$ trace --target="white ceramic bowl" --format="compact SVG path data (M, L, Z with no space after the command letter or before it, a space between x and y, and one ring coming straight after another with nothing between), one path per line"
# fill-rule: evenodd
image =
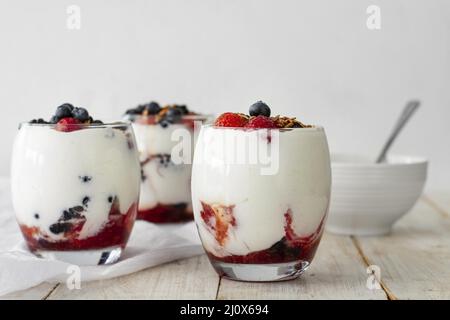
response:
M387 163L376 164L370 159L359 156L345 155L332 155L332 191L329 217L326 226L327 231L338 234L368 236L379 235L389 233L394 223L412 208L422 193L427 174L427 160L419 157L399 156L389 156Z

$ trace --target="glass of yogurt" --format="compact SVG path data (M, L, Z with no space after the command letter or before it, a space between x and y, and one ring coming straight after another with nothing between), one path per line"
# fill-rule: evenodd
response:
M68 103L58 107L55 115L49 123L41 119L21 124L14 144L12 158L12 197L18 223L28 246L31 251L41 257L65 261L79 265L111 264L117 261L126 245L135 221L139 198L140 168L135 139L131 126L126 123L104 124L100 121L94 121L84 108L76 108Z
M219 275L235 280L250 281L276 281L296 278L310 265L320 241L329 206L331 181L330 161L327 140L324 129L318 126L307 126L292 118L276 116L270 118L270 108L261 101L251 106L249 116L238 113L225 113L216 120L214 125L202 126L194 155L192 178L192 198L195 219L204 248L213 266Z
M151 102L127 111L125 119L131 121L136 136L141 166L141 188L138 218L153 223L175 223L193 220L191 200L191 175L192 161L196 132L196 125L207 121L208 117L189 111L185 105L170 105L162 107L157 102Z

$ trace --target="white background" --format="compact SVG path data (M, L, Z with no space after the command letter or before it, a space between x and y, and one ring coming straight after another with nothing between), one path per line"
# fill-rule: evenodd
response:
M19 122L38 117L49 118L58 104L68 102L87 107L98 118L118 118L125 109L149 100L184 103L200 112L245 111L252 102L261 99L269 103L274 114L294 115L304 122L323 124L326 128L332 152L350 152L376 156L407 99L418 98L424 103L394 146L395 153L427 156L431 161L428 189L450 189L450 0L394 0L386 1L344 0L289 0L196 0L64 1L60 0L18 1L0 0L0 101L2 120L0 128L0 175L8 175L11 146ZM381 30L370 31L366 26L367 8L371 3L381 7ZM81 7L81 30L68 30L66 9L71 3Z

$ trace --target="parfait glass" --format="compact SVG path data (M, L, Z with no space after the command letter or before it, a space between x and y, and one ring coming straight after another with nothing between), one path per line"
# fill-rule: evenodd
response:
M46 258L60 260L79 265L111 264L117 261L126 245L136 219L139 197L140 167L134 134L130 125L125 123L79 125L66 125L62 132L55 124L33 124L25 123L20 125L13 149L11 175L12 198L17 220L29 249L38 256Z
M172 123L168 122L157 122L155 116L149 115L145 116L135 115L130 118L136 136L141 166L141 186L138 219L154 223L179 223L193 220L191 197L191 181L192 159L197 131L196 127L210 120L210 116L202 115L184 115L179 122Z
M250 281L276 281L296 278L309 266L314 256L322 235L330 201L331 175L329 150L324 129L318 126L304 128L258 129L218 127L208 125L201 128L195 150L192 177L192 197L195 220L202 243L211 263L219 275L235 280Z

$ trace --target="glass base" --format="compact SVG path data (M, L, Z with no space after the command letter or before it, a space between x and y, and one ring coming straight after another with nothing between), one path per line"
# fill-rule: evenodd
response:
M262 282L283 281L295 279L301 275L309 266L309 262L303 261L297 261L285 263L267 264L244 264L226 263L218 261L212 261L212 265L219 274L227 279L239 281L258 282Z
M56 260L65 262L76 265L82 266L105 265L112 264L118 261L120 257L122 252L122 248L120 247L113 247L101 249L93 250L69 251L58 251L38 250L33 253L40 257L52 260Z

